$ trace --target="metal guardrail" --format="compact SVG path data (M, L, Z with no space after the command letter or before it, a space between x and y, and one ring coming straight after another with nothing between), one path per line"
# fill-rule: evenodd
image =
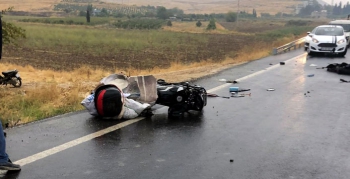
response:
M298 48L304 47L304 43L305 39L304 37L299 39L284 45L273 49L273 50L272 54L275 55L287 52L291 50L294 50Z

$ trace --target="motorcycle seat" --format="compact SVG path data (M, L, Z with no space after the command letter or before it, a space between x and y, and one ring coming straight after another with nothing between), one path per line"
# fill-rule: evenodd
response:
M6 76L7 75L11 73L13 73L17 71L15 70L10 70L8 71L2 72L2 74Z

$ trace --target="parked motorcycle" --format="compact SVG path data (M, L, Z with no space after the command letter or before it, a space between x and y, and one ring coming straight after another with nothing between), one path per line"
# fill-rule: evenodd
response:
M18 72L18 70L14 69L16 70L13 70L2 72L3 76L0 75L0 85L5 85L10 84L14 86L15 87L20 87L22 84L22 80Z

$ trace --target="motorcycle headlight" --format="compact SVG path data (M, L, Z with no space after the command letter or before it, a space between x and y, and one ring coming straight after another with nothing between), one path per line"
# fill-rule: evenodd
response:
M345 43L345 39L342 39L338 41L337 44L340 44Z
M183 98L182 96L177 96L176 100L178 101L176 102L182 102Z
M311 40L315 43L319 43L320 42L316 39L314 38Z

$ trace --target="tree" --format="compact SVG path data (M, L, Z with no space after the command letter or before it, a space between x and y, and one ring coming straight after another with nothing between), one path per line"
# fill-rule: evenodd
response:
M90 11L88 9L86 15L87 23L90 23Z
M167 19L168 18L167 9L164 7L160 6L159 8L158 6L157 13L157 17L161 19Z
M172 22L170 20L167 22L167 26L172 26Z
M93 8L92 4L89 4L87 7L87 9L90 13L93 12Z
M253 9L253 17L256 18L257 18L257 13L255 9Z
M215 19L212 18L209 23L207 27L207 30L215 30L216 28L216 26Z
M106 8L102 8L100 15L100 16L104 16L105 17L109 15L109 14Z
M237 19L237 14L235 12L231 12L231 11L227 13L225 17L226 21L229 22L235 22Z
M15 43L15 40L22 38L26 38L25 31L25 30L10 23L6 22L2 20L1 19L2 29L1 27L2 40L2 44L6 44ZM2 10L0 16L0 20L4 14L9 11L12 11L13 8L12 7L5 10Z
M201 21L198 20L196 24L197 27L201 27L202 25Z
M86 16L87 13L84 11L79 11L79 16Z

